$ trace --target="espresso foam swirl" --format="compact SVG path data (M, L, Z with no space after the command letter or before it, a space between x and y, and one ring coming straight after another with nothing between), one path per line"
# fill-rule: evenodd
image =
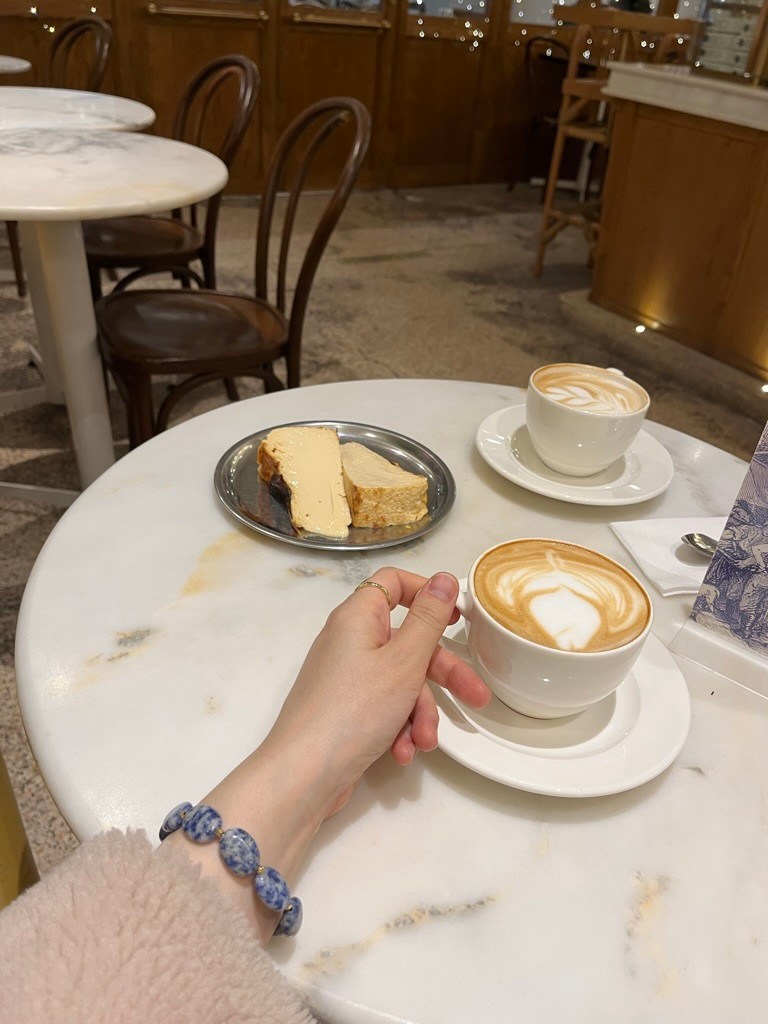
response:
M493 550L479 563L474 576L475 591L481 603L492 617L513 632L541 645L568 651L594 652L613 649L628 643L640 634L648 622L650 611L646 595L630 575L619 566L595 552L574 545L543 540L512 542Z
M539 392L554 401L567 407L605 415L616 415L639 411L646 403L646 395L638 385L616 373L587 366L563 364L557 364L538 370L533 377L533 384Z

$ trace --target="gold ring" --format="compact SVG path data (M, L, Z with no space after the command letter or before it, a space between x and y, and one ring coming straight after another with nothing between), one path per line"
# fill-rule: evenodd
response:
M369 579L362 582L355 588L355 593L365 587L374 587L381 591L386 597L389 609L392 610L393 604L389 590L381 584L375 581Z

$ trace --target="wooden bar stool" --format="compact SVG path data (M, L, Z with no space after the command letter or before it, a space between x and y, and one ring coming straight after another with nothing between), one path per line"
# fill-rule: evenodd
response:
M596 244L599 227L599 201L590 202L588 194L584 201L565 207L556 205L557 184L564 151L568 139L580 140L583 144L607 148L609 143L610 121L610 110L601 93L608 74L604 66L596 63L593 77L585 77L579 74L580 67L590 50L590 42L596 31L593 26L585 24L577 26L570 54L567 71L562 86L562 98L551 162L544 195L542 219L534 268L535 276L541 275L546 247L565 227L573 226L582 230L588 243L591 257Z
M567 226L577 227L583 232L589 246L589 263L591 267L600 227L600 197L589 200L589 173L585 201L569 207L559 205L556 200L557 182L566 141L570 138L579 140L591 148L590 167L596 146L606 157L609 149L612 114L611 103L602 91L609 73L608 63L618 61L653 61L658 50L662 61L670 59L673 42L684 50L685 44L676 43L676 39L694 37L700 27L700 22L665 15L628 12L611 8L597 8L591 3L583 3L560 9L563 20L576 25L567 72L563 84L557 131L544 198L542 219L533 274L541 276L546 246ZM586 60L593 65L594 71L588 78L579 73Z

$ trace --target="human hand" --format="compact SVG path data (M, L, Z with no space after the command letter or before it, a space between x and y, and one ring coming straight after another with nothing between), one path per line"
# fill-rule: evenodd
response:
M370 578L388 591L393 604L410 608L399 629L391 628L389 603L382 590L369 586L354 592L333 611L313 644L266 743L299 750L301 759L321 765L326 817L343 806L363 772L389 748L398 764L409 765L418 750L431 751L437 744L438 711L427 678L449 690L461 700L477 708L487 705L491 692L471 667L438 643L448 623L456 621L457 579L448 573L439 573L429 579L395 568L383 568Z

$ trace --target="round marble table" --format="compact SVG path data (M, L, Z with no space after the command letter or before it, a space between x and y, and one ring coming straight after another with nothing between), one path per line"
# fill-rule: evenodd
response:
M23 73L31 69L32 65L28 60L6 55L0 55L0 74L16 74Z
M0 129L7 130L30 128L111 130L138 131L150 126L155 121L155 112L144 104L123 97L84 91L55 88L33 87L4 87L0 93Z
M155 120L155 112L148 106L123 97L77 90L35 87L4 87L0 95L0 130L35 128L84 129L98 131L140 131L150 126ZM35 232L28 226L22 225L20 231L24 248L25 270L34 304L37 332L37 344L30 347L30 353L43 378L43 387L0 396L4 408L15 408L45 400L58 404L64 401L62 378L51 330L51 316L45 301L46 291L42 278L43 270ZM19 496L66 502L74 496L69 492L52 492L47 488L13 488L20 491ZM13 485L2 484L2 492L9 493Z
M40 314L44 334L52 337L59 363L82 485L87 485L115 461L102 369L96 345L96 329L81 227L82 220L166 211L210 197L226 185L227 171L223 162L203 149L163 138L117 131L27 129L0 132L0 218L25 222L30 253L34 253L35 272L30 275L30 292L36 315Z
M195 800L257 744L269 727L312 639L333 607L379 566L393 563L427 575L444 568L463 576L477 553L498 540L523 535L555 536L596 546L629 566L634 564L607 524L613 520L727 513L745 473L744 463L697 440L649 422L647 429L672 455L677 473L665 494L638 505L596 508L561 503L521 489L489 469L473 447L476 427L490 413L523 400L520 389L478 383L386 380L332 384L259 397L202 415L139 447L101 476L75 503L51 534L30 577L19 617L16 666L23 717L37 759L59 807L81 839L109 826L145 827L153 838L165 810L184 799ZM325 1020L338 1024L400 1022L464 1024L468 1021L666 1024L757 1021L768 999L765 947L768 942L768 745L765 741L768 700L687 661L683 664L693 708L690 735L676 763L655 780L627 793L573 801L524 792L487 780L436 751L403 770L386 757L367 774L346 810L325 824L296 883L307 913L298 938L273 942L271 952ZM443 523L421 541L377 552L331 553L284 544L249 530L230 518L213 493L212 476L220 455L241 438L270 426L306 418L365 422L407 434L431 448L449 464L457 483L457 502ZM653 588L656 636L668 644L691 609L692 597L660 598Z

